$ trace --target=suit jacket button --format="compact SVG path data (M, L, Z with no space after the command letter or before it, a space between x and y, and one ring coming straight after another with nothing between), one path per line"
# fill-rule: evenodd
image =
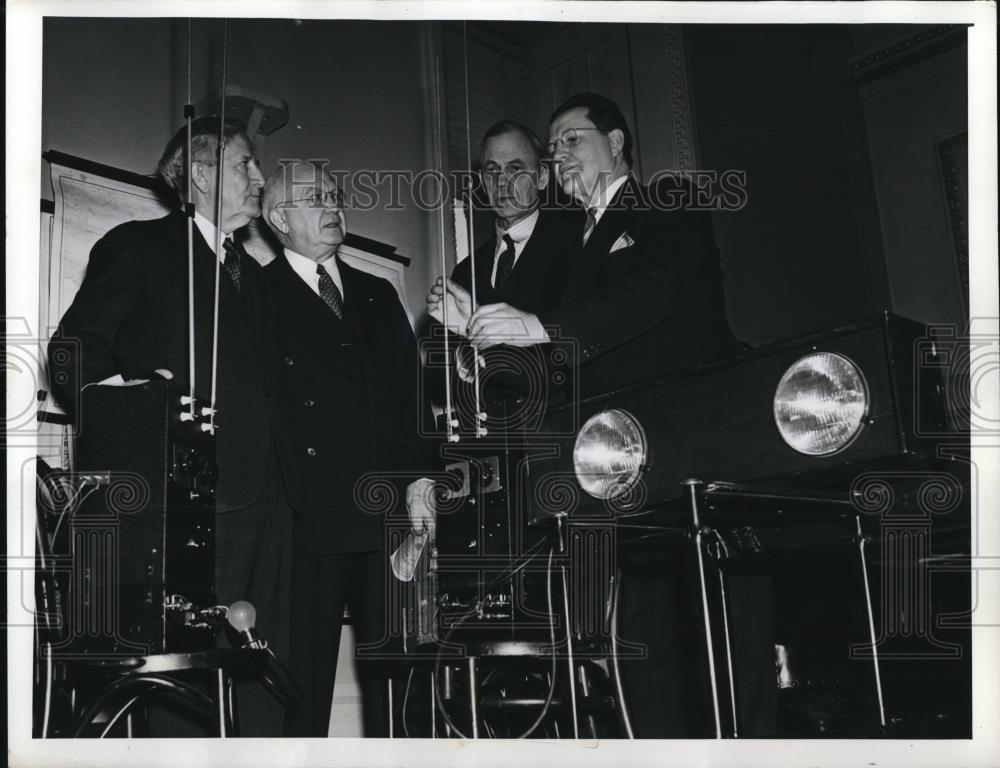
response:
M284 364L288 366L292 366L294 363L293 359L289 356L285 356L284 359Z
M316 456L317 452L315 448L309 447L306 451L309 456Z
M311 407L315 405L315 403L312 399L309 399L305 400L304 405L306 407Z

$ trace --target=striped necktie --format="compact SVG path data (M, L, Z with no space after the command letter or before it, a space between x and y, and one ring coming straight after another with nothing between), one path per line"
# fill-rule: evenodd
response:
M597 222L596 215L597 209L592 207L587 209L587 217L583 237L583 244L586 245L589 239L592 234Z
M223 244L225 253L224 264L226 270L235 286L238 291L241 289L241 247L235 243L231 235L224 239Z
M322 264L317 264L317 273L319 277L319 292L321 297L339 319L343 319L343 299L341 294L335 283Z

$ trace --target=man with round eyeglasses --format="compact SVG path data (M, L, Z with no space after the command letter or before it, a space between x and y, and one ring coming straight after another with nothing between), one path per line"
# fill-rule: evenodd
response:
M287 414L302 498L295 527L291 598L291 671L305 692L304 700L289 706L285 735L321 737L328 733L344 607L349 608L357 645L370 645L357 667L361 684L364 736L383 737L389 734L385 668L377 656L387 640L387 555L384 550L386 517L407 515L416 533L431 532L434 525L434 484L423 475L428 464L418 435L419 415L418 357L413 331L394 287L387 281L354 268L337 256L347 234L342 192L321 162L289 161L269 177L263 192L262 215L284 249L264 270L275 297L279 366L279 393ZM382 494L385 487L385 508L365 504L365 499ZM382 485L371 485L376 472Z

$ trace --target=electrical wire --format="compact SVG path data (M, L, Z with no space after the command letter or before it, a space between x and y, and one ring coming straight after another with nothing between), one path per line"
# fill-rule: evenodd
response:
M407 707L409 695L415 668L411 666L404 691L404 695L402 703L402 725L405 738L410 738L407 723Z
M551 582L554 547L550 549L547 570L547 603L550 620L549 624L550 628L551 660L552 664L551 673L551 682L548 694L540 712L530 727L523 733L516 738L520 739L527 738L538 726L543 720L549 710L556 686L557 672L557 660L555 636L555 621L552 603L552 595ZM570 680L571 686L574 681Z
M616 574L615 586L613 592L611 619L611 659L619 705L628 739L635 739L624 695L618 659L617 640L617 620L621 579L620 574Z
M103 739L107 735L118 720L134 703L140 699L143 694L136 694L123 705L109 721L101 733L98 738Z

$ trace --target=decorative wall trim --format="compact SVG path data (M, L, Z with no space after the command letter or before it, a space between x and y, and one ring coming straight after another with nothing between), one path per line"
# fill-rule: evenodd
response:
M849 59L850 71L855 78L865 81L881 77L905 66L966 42L968 25L954 24L944 24L922 29L918 34L905 38L885 47Z
M672 142L678 170L691 170L698 168L695 138L686 67L684 41L682 29L679 25L665 25L666 51L666 80L669 102L673 121Z
M939 159L942 173L949 225L956 259L956 266L961 297L965 310L969 309L969 269L968 212L967 206L968 194L968 133L964 131L940 140L938 144Z

